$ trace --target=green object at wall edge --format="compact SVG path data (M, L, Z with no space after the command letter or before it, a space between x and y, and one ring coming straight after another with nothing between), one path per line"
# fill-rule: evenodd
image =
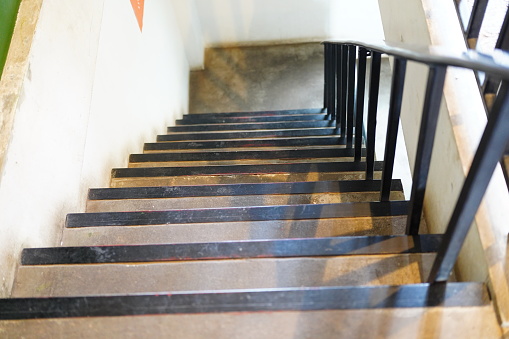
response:
M2 74L6 59L12 37L13 32L21 0L0 0L0 76Z

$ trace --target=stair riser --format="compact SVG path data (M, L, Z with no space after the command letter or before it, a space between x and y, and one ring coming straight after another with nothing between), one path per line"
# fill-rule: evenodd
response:
M167 127L167 133L174 132L208 131L227 131L250 130L286 129L307 128L312 128L335 127L336 125L335 121L329 121L325 120L323 121L299 121L289 122L261 123L247 123L243 124L239 123L225 124L210 124Z
M349 202L356 202L379 201L380 197L380 192L355 192L351 193L331 193L283 195L266 195L211 197L197 197L165 199L140 199L106 200L102 201L94 200L87 201L87 205L86 212L110 212L133 211L149 211L171 209L200 208L255 206L281 205L304 204L323 204ZM401 192L392 192L390 200L404 200L404 194Z
M258 117L254 116L236 117L214 117L210 118L204 117L195 117L191 115L187 115L182 119L176 120L176 125L210 124L240 123L267 122L278 122L301 121L315 121L328 120L327 115L323 114L309 114L305 115L282 115L276 116Z
M431 254L403 254L399 255L382 255L317 258L253 259L219 260L127 265L123 264L24 266L18 270L12 297L84 296L89 295L104 295L120 293L145 293L167 291L201 291L237 289L278 288L306 286L311 287L361 285L393 285L419 283L427 276L435 255Z
M132 163L155 162L189 161L200 161L249 160L290 160L323 158L340 159L346 158L351 159L354 155L354 150L350 148L332 149L326 149L299 150L263 151L253 151L237 150L233 152L191 152L169 153L143 154L131 154L128 160ZM365 149L364 151L362 155L365 156Z
M63 235L62 246L90 246L113 245L146 244L177 243L190 243L228 241L251 240L324 237L379 235L400 235L405 233L406 221L406 216L399 216L395 217L377 217L373 218L367 217L334 219L288 220L195 224L176 224L172 225L129 227L108 226L65 229Z
M155 162L130 162L127 167L130 168L164 167L183 167L206 166L225 166L248 165L256 165L265 164L269 165L280 164L315 163L332 162L330 163L339 162L353 162L354 158L347 157L339 158L323 158L311 159L307 158L301 159L265 159L229 160L217 161L213 160L207 161L177 161Z
M144 151L156 151L176 149L214 149L219 148L223 150L233 148L233 149L245 147L250 149L276 147L298 147L321 146L338 146L345 143L338 137L312 137L308 138L286 139L265 139L243 140L208 141L178 142L145 143L144 147Z
M52 319L0 321L0 326L5 339L28 338L26 339L44 338L63 339L83 337L101 339L124 338L141 338L137 334L142 333L144 338L186 338L257 339L261 338L274 339L318 338L330 339L345 338L367 339L380 338L382 333L384 339L431 339L435 338L490 339L500 339L501 335L496 318L491 306L472 306L470 307L430 308L411 308L304 311L279 311L165 315L154 315L122 317L86 317L65 319Z
M365 172L353 172L325 173L312 172L308 173L286 173L264 174L253 174L247 175L241 174L222 175L183 176L177 177L141 178L112 178L110 186L114 188L127 187L166 186L191 185L231 184L242 183L287 182L306 181L323 181L346 180L365 180ZM375 179L381 179L381 172L375 172Z
M188 133L173 133L165 135L157 135L157 141L162 142L193 140L215 140L236 139L267 138L292 137L323 136L329 136L338 134L338 129L334 128L314 128L312 129L300 129L257 131L256 130L236 132L221 132L221 131L206 133L207 132L195 133L194 132Z

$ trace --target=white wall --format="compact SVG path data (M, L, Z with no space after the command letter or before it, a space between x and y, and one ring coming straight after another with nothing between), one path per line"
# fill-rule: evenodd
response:
M349 1L345 0L245 0L195 0L197 6L206 46L210 46L247 43L278 41L299 41L320 40L328 38L347 38L362 37L383 38L383 31L378 10L378 4L376 0Z
M129 1L105 0L44 0L26 71L23 87L20 94L0 188L0 267L1 277L0 296L8 296L22 247L58 246L66 213L83 211L88 187L107 186L111 167L125 167L129 153L141 151L143 142L152 140L187 109L189 67L171 3L165 0L151 0L146 2L144 32L140 32Z

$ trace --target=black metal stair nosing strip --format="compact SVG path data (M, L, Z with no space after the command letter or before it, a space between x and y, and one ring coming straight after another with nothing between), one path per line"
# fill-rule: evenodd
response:
M408 201L392 201L390 202L380 202L294 205L271 206L214 208L178 210L122 212L76 213L67 215L66 222L66 228L114 226L136 226L159 225L202 223L211 223L257 221L290 220L367 217L383 217L406 216L408 208Z
M66 297L26 298L18 298L0 299L0 320L42 319L53 318L98 317L173 314L191 314L241 312L282 311L301 311L400 308L449 307L486 306L487 294L486 287L480 283L449 283L447 284L419 284L392 286L330 287L295 288L263 290L223 291L196 293L184 292L163 292L154 294Z
M236 131L241 130L274 129L285 129L306 128L335 127L335 121L323 120L319 121L304 121L264 123L263 122L257 123L248 123L226 124L221 124L185 125L168 127L167 132L172 132L209 131Z
M100 264L142 262L170 262L194 260L208 260L268 258L322 257L333 256L396 254L425 253L437 252L443 235L418 235L416 236L381 236L339 237L299 239L241 241L202 243L116 246L63 247L43 248L28 248L23 250L21 261L22 265L57 265Z
M340 193L363 192L374 192L380 190L381 180L348 180L345 181L292 182L272 183L232 184L202 185L184 186L129 187L123 188L98 188L89 190L88 199L93 200L147 199L157 199L191 197L235 196L252 195L271 195L294 194ZM401 192L403 189L401 180L393 178L391 190Z
M289 147L322 146L334 146L345 145L345 143L340 137L323 137L321 138L310 138L288 139L272 139L262 140L258 139L252 140L230 140L208 141L194 141L172 142L144 143L144 151L155 151L181 149L203 149L226 148L236 148L243 147L247 148L258 147Z
M157 141L160 142L181 141L214 140L237 139L262 138L270 139L271 138L285 137L314 136L331 136L340 134L340 130L334 127L326 127L328 128L306 129L270 130L266 131L250 130L233 132L225 131L219 131L207 133L185 133L157 135Z
M332 149L328 149L314 149L274 150L251 150L231 151L209 152L186 152L178 153L174 152L166 153L131 154L128 161L132 163L155 162L167 162L190 161L216 161L239 160L281 160L321 158L329 158L354 157L354 148L342 148ZM365 156L367 150L363 149L362 156Z
M322 113L318 114L292 115L264 116L266 117L255 116L233 117L198 117L186 116L182 119L175 120L176 125L180 126L182 125L209 124L247 123L270 122L281 122L304 121L322 121L327 120L327 115Z
M112 169L112 179L131 178L139 178L144 177L149 178L183 176L202 176L225 175L255 175L272 174L295 173L316 173L314 172L325 173L358 172L365 171L366 165L364 162L359 163L351 162L327 162L323 163L295 163L251 165L215 165L180 167L154 167L124 168ZM375 171L381 171L383 166L383 162L375 162Z
M298 114L302 115L309 114L318 114L325 113L324 109L318 108L312 108L310 109L299 109L279 110L257 111L231 112L209 113L193 113L187 114L184 116L194 117L198 117L202 116L209 117L230 117L255 116L264 116L287 115L291 115Z

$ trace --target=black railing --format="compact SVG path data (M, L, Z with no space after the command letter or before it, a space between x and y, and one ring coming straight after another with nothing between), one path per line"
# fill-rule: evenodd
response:
M386 202L389 198L396 148L398 127L405 83L406 63L411 61L427 65L429 70L417 147L407 225L407 233L411 235L418 234L424 202L425 193L446 73L448 67L458 67L484 72L500 80L502 85L496 100L491 110L485 130L450 220L446 230L444 240L433 267L429 282L442 282L448 279L491 177L509 141L509 54L499 51L489 55L472 51L456 54L438 47L428 47L421 49L411 48L401 45L382 43L362 43L354 41L330 41L324 43L325 51L325 86L324 105L331 119L337 120L338 133L347 141L346 147L355 148L355 161L361 161L360 153L364 143L366 148L366 180L373 180L375 153L375 131L376 127L380 76L381 55L386 54L394 57L394 61L384 159L380 192L380 200ZM371 53L371 66L369 74L366 140L362 140L366 74L366 54ZM354 137L355 129L355 143L347 142Z

